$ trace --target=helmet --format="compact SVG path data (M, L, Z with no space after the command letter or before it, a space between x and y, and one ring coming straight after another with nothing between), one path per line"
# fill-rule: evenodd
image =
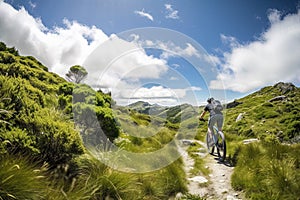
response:
M207 102L210 103L213 101L211 100L215 100L213 99L215 98L211 97L207 99Z

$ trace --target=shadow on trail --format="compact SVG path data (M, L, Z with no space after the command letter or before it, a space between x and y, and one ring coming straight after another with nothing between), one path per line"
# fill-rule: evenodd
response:
M213 156L215 161L217 161L218 164L220 164L224 165L228 167L234 167L232 163L229 163L231 162L226 159L225 160L225 161L220 160L220 159L217 154L212 154L214 155L210 155Z

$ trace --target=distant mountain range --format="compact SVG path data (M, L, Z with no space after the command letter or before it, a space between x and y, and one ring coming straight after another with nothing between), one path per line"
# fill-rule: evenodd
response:
M268 86L263 88L258 91L239 99L237 99L225 105L226 109L224 111L225 119L224 130L230 133L241 135L248 137L254 137L263 138L269 136L273 136L280 141L289 142L300 142L300 89L291 83L286 83L280 82L272 86ZM156 104L152 105L147 102L140 101L126 106L130 109L143 114L152 115L165 118L173 123L180 123L188 119L196 117L201 112L201 108L186 104L169 107L161 106Z

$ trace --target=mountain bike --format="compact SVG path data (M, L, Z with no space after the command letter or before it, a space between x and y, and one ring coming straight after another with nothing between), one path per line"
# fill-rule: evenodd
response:
M218 129L215 125L214 128L214 132L216 133L211 133L211 135L209 131L207 131L206 140L208 150L211 155L214 155L214 150L217 149L217 154L219 158L220 161L225 161L226 155L226 145L225 136L223 132L218 130ZM217 141L214 141L213 134L216 134L216 137Z
M215 155L214 154L215 149L217 149L217 156L218 156L220 161L225 161L226 155L226 145L225 136L223 132L218 130L219 129L215 126L213 126L214 130L214 133L209 133L211 132L207 130L206 139L207 148L208 150L211 155ZM216 136L217 137L215 137L217 141L214 141L214 139L213 134Z

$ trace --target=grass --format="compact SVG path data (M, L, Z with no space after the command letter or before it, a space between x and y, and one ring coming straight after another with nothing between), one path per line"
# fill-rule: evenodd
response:
M184 200L205 200L205 198L199 196L199 195L190 194L186 194L184 195L179 199Z
M0 199L8 199L6 200L15 199L35 199L37 200L42 198L47 189L48 182L45 176L44 168L33 164L32 163L29 158L20 156L16 156L5 154L0 156Z
M300 195L300 159L299 155L300 151L300 145L285 145L273 143L255 143L243 146L238 156L238 161L232 176L232 185L234 189L245 191L246 196L251 199L298 199Z
M192 175L196 175L195 176L200 174L207 175L210 173L209 169L205 167L205 160L198 155L194 153L198 153L200 148L204 148L203 146L197 143L192 144L194 145L189 146L189 148L187 149L189 156L191 156L192 157L194 161L194 165L190 172L191 172Z

